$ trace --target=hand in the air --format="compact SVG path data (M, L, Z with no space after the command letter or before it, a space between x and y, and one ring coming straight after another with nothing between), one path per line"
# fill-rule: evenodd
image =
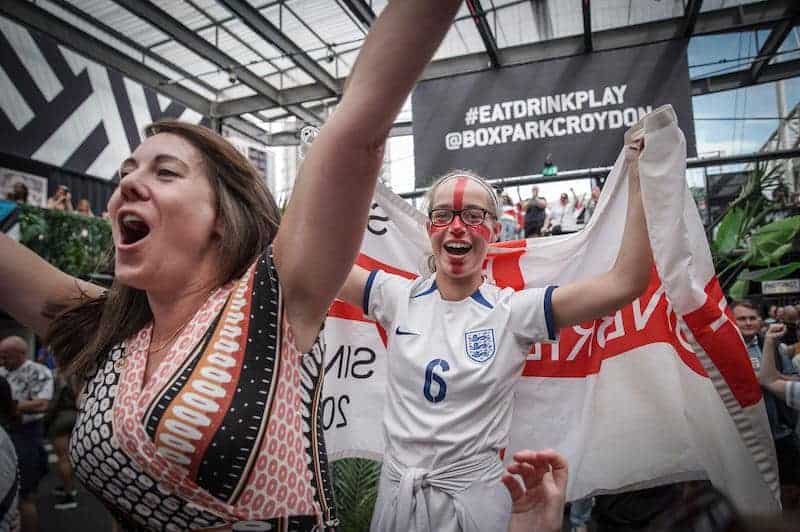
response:
M514 461L507 469L509 473L503 476L502 481L510 492L513 503L512 529L514 521L524 522L524 527L529 530L542 531L560 531L562 523L568 475L568 465L565 458L551 449L540 451L523 450L513 455ZM522 476L522 484L513 476L514 474Z

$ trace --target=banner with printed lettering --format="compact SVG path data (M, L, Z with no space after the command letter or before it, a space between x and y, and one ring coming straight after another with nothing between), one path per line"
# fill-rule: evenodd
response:
M489 178L505 178L541 173L547 154L561 171L612 165L623 133L644 115L661 105L672 105L684 129L689 157L696 155L686 40L674 40L665 42L586 54L422 81L413 91L415 180L417 189L428 186L434 178L453 168L469 169Z
M569 499L707 477L745 511L766 512L779 508L776 461L761 394L742 340L715 276L702 224L685 182L685 141L669 105L639 121L625 136L644 135L644 147L639 160L643 199L655 264L650 286L640 298L611 316L561 330L558 344L536 344L528 355L522 378L517 384L513 425L507 450L554 448L567 456L570 466ZM361 309L336 301L326 322L326 371L322 416L330 458L358 456L380 459L383 451L381 413L385 390L386 334L376 323L365 318ZM627 207L627 165L621 152L600 198L596 213L581 233L495 244L487 260L485 272L496 284L517 289L566 283L610 270L620 245ZM379 268L407 278L427 274L430 249L421 212L379 185L358 263L369 269Z

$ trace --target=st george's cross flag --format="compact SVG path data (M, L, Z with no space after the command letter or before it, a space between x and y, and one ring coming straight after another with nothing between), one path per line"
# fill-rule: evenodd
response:
M686 144L671 107L665 106L644 117L625 134L625 144L643 138L644 147L638 159L644 209L655 263L649 288L636 301L610 316L561 330L558 343L533 345L516 388L513 420L506 455L523 448L554 448L569 460L568 499L704 478L728 495L742 512L759 513L778 511L779 491L776 461L762 396L745 347L716 278L703 227L685 180ZM332 306L326 325L326 372L321 414L330 458L357 456L380 459L383 452L381 416L386 384L386 333L357 308L338 301ZM583 230L574 234L501 243L492 247L485 265L485 275L499 286L517 289L564 284L608 271L616 259L626 218L629 168L622 149L607 180L594 215ZM428 259L430 252L423 214L382 186L378 186L358 264L409 278L429 274Z

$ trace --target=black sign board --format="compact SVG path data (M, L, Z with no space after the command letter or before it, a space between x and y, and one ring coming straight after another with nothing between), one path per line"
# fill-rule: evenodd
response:
M560 171L612 165L622 146L624 132L649 111L668 103L673 106L687 141L688 157L696 154L685 39L636 47L588 54L420 82L413 94L413 117L416 188L427 186L435 177L455 168L469 169L489 178L513 177L540 173L548 153Z

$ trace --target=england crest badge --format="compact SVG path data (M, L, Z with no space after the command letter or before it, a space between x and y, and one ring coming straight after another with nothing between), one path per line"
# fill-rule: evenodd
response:
M495 354L495 339L493 329L485 329L465 333L465 342L466 352L469 358L478 363L483 363L491 359Z

